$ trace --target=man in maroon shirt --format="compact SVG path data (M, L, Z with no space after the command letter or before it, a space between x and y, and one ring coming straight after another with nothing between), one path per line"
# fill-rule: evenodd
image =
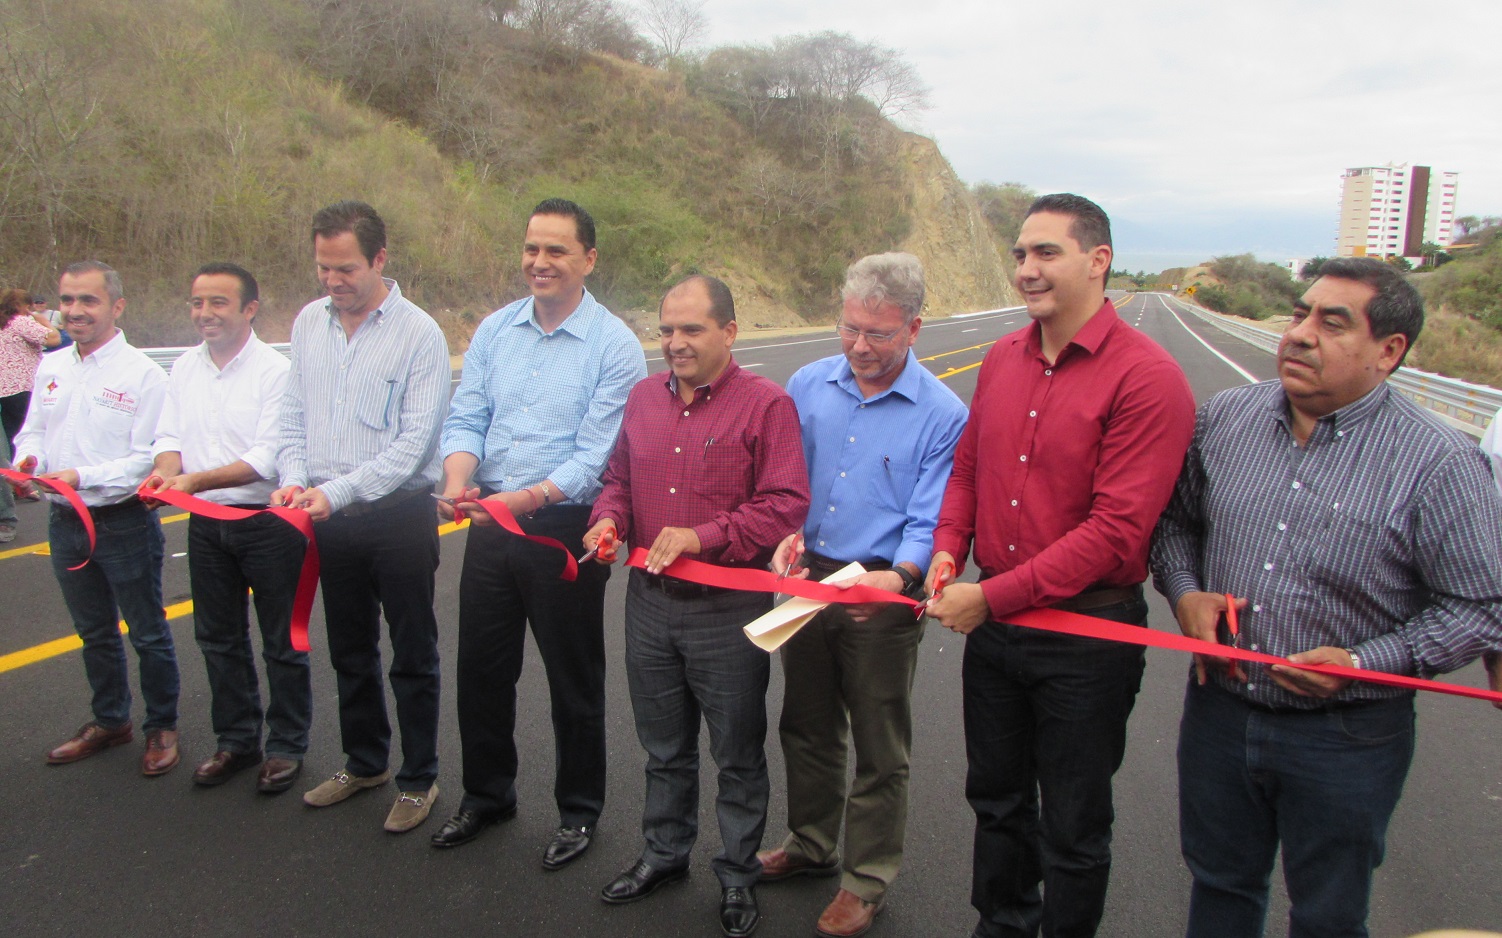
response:
M973 938L1030 937L1079 938L1097 933L1110 874L1111 779L1123 759L1126 725L1145 665L1142 647L1058 635L1007 624L1008 617L1027 608L1051 607L1144 626L1147 610L1142 594L1150 536L1175 484L1193 430L1194 405L1182 370L1162 349L1121 320L1103 293L1112 257L1109 221L1099 206L1077 195L1042 196L1031 206L1014 248L1015 280L1034 322L997 342L984 360L935 531L929 590L943 561L962 566L973 545L981 582L949 585L927 610L946 627L968 636L962 671L968 766L966 795L977 816L971 901L981 915Z
M626 667L638 736L647 754L643 850L638 861L601 890L602 900L615 905L636 901L685 876L697 832L700 714L708 725L711 751L718 769L717 815L724 848L712 863L723 888L719 917L726 936L750 935L759 917L753 889L761 870L756 855L765 825L769 786L764 748L769 657L745 638L741 627L771 608L771 595L705 587L662 574L680 555L723 566L765 567L780 540L802 525L810 499L797 413L790 397L773 382L740 368L730 355L737 329L730 290L715 277L693 276L669 290L660 307L661 345L671 371L648 377L635 386L626 402L622 427L583 543L592 550L606 529L633 546L647 547L646 570L631 571L626 606Z

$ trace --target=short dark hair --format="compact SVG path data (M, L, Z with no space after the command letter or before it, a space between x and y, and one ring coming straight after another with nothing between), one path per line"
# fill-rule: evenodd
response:
M373 207L361 201L345 200L329 205L315 213L312 222L312 236L315 240L319 237L330 238L346 232L354 233L362 253L368 262L373 264L378 253L386 247L386 230L385 223Z
M570 200L555 197L545 199L536 206L529 217L540 215L553 215L570 217L574 220L577 239L586 251L594 250L596 245L596 232L594 219L585 209Z
M89 273L98 273L102 274L111 306L123 298L123 282L118 272L108 265L96 260L85 260L72 263L66 266L63 271L64 275L77 277Z
M1394 266L1375 258L1339 257L1325 261L1319 272L1320 279L1328 277L1367 284L1375 290L1375 295L1368 303L1366 314L1372 336L1376 339L1383 339L1394 334L1401 334L1408 340L1403 358L1416 341L1424 325L1424 311L1422 297Z
M47 301L45 296L39 293L31 293L29 296L28 301L30 305L35 305L40 304L45 305Z
M710 301L709 315L722 329L736 319L733 297L729 287L721 279L705 274L695 274L684 278L667 290L664 295L663 300L689 284L697 282L704 286ZM659 303L659 314L663 304Z
M1053 213L1072 217L1069 233L1078 243L1083 250L1088 251L1099 245L1113 247L1109 218L1103 209L1091 200L1071 193L1058 193L1040 196L1028 208L1025 218L1041 212Z
M251 302L258 301L259 297L257 281L249 271L239 265L228 262L210 262L199 268L193 276L193 280L206 275L229 275L238 279L240 284L240 304L242 309Z

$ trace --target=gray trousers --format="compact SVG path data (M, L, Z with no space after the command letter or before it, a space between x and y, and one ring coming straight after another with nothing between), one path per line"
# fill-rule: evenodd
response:
M698 830L700 716L709 727L710 751L718 770L716 813L724 848L712 863L723 887L754 885L761 867L756 857L766 823L769 783L764 747L767 725L765 703L771 657L747 640L741 627L772 608L770 594L730 593L690 598L673 597L649 585L643 571L631 570L625 612L626 668L638 737L647 755L642 859L658 871L686 867Z
M923 624L906 605L890 604L865 623L854 622L841 605L828 606L781 648L786 690L779 732L787 771L789 830L782 847L793 857L822 864L838 856L842 821L845 841L842 887L871 903L881 899L897 874L902 860L908 804L909 761L912 742L911 695ZM847 790L847 752L852 741L855 755L855 775Z

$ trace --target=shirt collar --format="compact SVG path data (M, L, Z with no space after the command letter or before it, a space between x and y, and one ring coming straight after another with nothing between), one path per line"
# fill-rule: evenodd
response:
M732 378L740 371L740 367L732 356L725 370L713 381L709 385L696 388L696 393L701 390L706 391L706 396L711 396L715 393L721 391ZM671 394L678 395L678 384L676 376L669 370L667 379L664 384Z
M1095 355L1111 331L1121 321L1110 299L1106 299L1101 307L1079 330L1066 346L1077 346L1086 353ZM1028 351L1035 356L1042 356L1041 337L1041 325L1035 320L1030 325L1026 333L1026 343ZM1058 358L1063 358L1063 350Z
M892 393L902 396L911 402L917 402L921 385L921 377L916 371L923 366L918 364L915 354L910 346L905 355L903 370L889 388L873 396L870 401L878 400ZM835 384L861 401L867 401L847 360L843 355L838 358L827 380Z
M1386 402L1391 390L1387 381L1383 380L1376 387L1360 398L1317 420L1315 426L1328 425L1333 429L1338 428L1342 431L1370 419ZM1291 403L1279 382L1276 392L1269 401L1269 406L1278 420L1291 428Z
M587 340L593 319L592 312L598 304L585 287L580 302L573 311L554 331L562 331L582 340ZM527 297L521 311L526 315L519 315L513 324L517 326L525 325L530 326L541 334L546 334L536 318L534 297Z
M401 299L401 292L398 284L395 280L383 277L382 280L388 291L387 296L377 308L370 313L367 319L380 319L392 308L395 303ZM325 308L332 321L337 322L339 318L338 312L333 308L331 299L325 297Z
M118 354L127 344L124 332L117 329L116 334L107 342L95 350L90 356L98 365L103 366ZM76 344L69 347L70 353L76 362L82 363L83 359Z
M261 343L253 329L243 346L229 362L221 370L214 362L206 342L202 342L197 348L205 364L222 373L238 366L250 358Z

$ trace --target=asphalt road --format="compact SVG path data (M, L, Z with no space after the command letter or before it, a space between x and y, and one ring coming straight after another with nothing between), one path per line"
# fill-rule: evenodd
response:
M305 783L284 796L257 796L252 772L214 790L193 787L190 768L214 750L202 660L193 642L182 523L168 523L165 588L182 670L183 767L151 781L138 775L139 742L71 766L48 767L41 755L88 718L86 685L77 652L30 651L73 634L46 557L34 553L46 530L43 506L22 504L19 541L0 553L0 769L12 806L0 811L0 927L6 935L296 935L717 936L718 886L708 864L719 842L712 811L713 769L706 753L699 842L690 879L632 907L606 907L597 890L638 855L643 758L634 735L622 661L623 574L617 569L607 601L610 772L606 812L591 852L562 873L543 872L540 853L553 826L551 736L543 677L533 648L519 687L520 815L469 846L439 853L426 838L459 801L459 742L453 708L457 597L463 530L444 536L437 609L444 671L440 795L434 818L414 833L393 837L380 828L394 793L388 787L321 811L304 807L299 792L341 767L333 680L318 621L314 623L315 724ZM1371 934L1383 938L1443 927L1501 927L1502 833L1502 714L1481 703L1426 693L1420 703L1419 749L1376 882ZM972 816L964 799L958 638L932 623L922 645L914 705L917 725L907 859L872 936L966 936L975 921L968 902ZM1117 779L1115 867L1102 935L1154 938L1182 933L1189 882L1177 846L1174 746L1187 661L1173 652L1149 651L1147 676L1131 723L1128 758ZM1182 363L1199 401L1225 387L1274 375L1272 358L1170 309L1159 296L1137 296L1122 304L1122 317L1158 341ZM930 322L921 333L917 354L966 401L973 392L977 366L992 341L1026 322L1016 311ZM836 886L821 879L760 888L763 937L806 935ZM781 383L806 361L839 351L833 333L739 344L738 361ZM782 761L775 730L783 686L776 665L768 699L773 797L766 843L775 843L785 831ZM1287 906L1277 885L1269 934L1283 934ZM1153 594L1153 626L1174 628L1163 601ZM1451 679L1480 685L1475 665Z

